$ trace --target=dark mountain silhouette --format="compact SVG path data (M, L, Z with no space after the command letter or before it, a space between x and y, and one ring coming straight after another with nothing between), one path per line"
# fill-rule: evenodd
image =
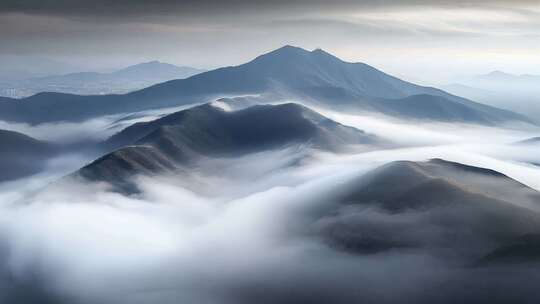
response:
M125 93L144 88L159 83L175 79L183 79L205 71L185 66L181 67L157 61L152 61L135 65L110 73L86 72L73 73L62 75L58 75L27 79L5 84L0 86L0 95L2 92L2 88L11 92L16 92L21 97L25 97L33 95L40 92L50 92L67 93L85 95L93 95L117 93Z
M19 178L39 172L42 168L44 161L53 156L57 152L57 148L53 144L37 140L23 134L11 131L4 130L0 130L0 182Z
M474 167L438 159L425 162L400 161L384 165L330 193L338 207L332 207L321 213L321 232L331 245L345 250L362 254L402 248L427 248L435 254L443 254L470 265L485 259L495 263L497 256L504 256L505 260L530 258L537 261L540 257L538 250L528 253L523 245L523 236L535 234L540 228L540 193L498 172L488 169ZM527 241L535 244L538 248L538 242Z
M205 102L211 99L234 95L257 94L272 94L279 98L300 98L305 101L336 109L381 112L390 115L408 118L493 124L516 120L530 122L528 118L511 112L479 104L447 93L437 89L415 85L386 74L366 64L345 62L321 50L309 51L295 47L287 46L263 55L241 66L222 68L193 76L186 79L166 82L138 91L124 95L82 96L53 93L43 93L15 102L0 103L0 119L36 123L67 120L82 120L101 115L137 111L163 107Z
M113 136L103 144L106 148L113 151L78 171L78 175L94 181L106 181L128 192L132 190L131 177L137 174L151 174L169 172L188 166L199 160L209 157L229 157L283 147L290 145L303 145L331 151L339 151L349 145L378 143L378 139L357 129L345 126L328 119L305 107L291 103L278 105L258 105L232 112L228 112L208 104L199 106L172 114L151 122L134 124Z

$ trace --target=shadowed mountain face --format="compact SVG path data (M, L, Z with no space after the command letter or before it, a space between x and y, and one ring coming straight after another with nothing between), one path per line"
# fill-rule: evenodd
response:
M39 172L46 160L55 154L57 150L52 144L40 141L20 133L4 130L0 130L0 182L19 178Z
M106 181L117 186L136 174L148 174L172 171L206 157L230 157L250 153L285 147L289 145L304 145L330 151L342 150L348 145L377 143L377 138L354 128L344 126L326 118L302 106L295 104L267 105L257 105L241 110L229 112L208 104L200 106L172 114L151 122L136 124L111 137L104 144L107 149L115 151L97 160L79 171L79 175L91 180Z
M398 117L492 124L515 120L520 121L530 120L514 113L479 104L449 94L437 89L415 85L393 77L365 64L345 62L321 50L309 51L294 47L287 46L256 58L241 66L223 68L196 75L187 79L170 81L125 95L86 96L46 93L36 95L17 102L0 103L0 119L36 123L66 120L82 120L101 115L138 111L156 108L204 102L210 99L234 95L257 94L271 94L285 98L295 97L318 105L339 109L380 112Z
M331 245L347 251L364 254L397 249L426 250L436 255L441 255L466 265L515 261L531 262L539 260L538 250L529 252L527 243L538 247L538 232L540 228L540 193L500 173L487 169L473 167L437 159L426 162L394 162L378 168L334 192L334 199L339 206L323 217L318 222L319 231Z

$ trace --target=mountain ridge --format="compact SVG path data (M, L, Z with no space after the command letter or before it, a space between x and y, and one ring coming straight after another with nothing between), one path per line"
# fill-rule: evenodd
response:
M137 111L181 105L203 103L213 99L232 95L259 94L274 94L280 99L300 98L308 103L335 109L380 112L388 115L411 119L442 119L446 121L459 121L486 124L496 124L515 120L529 123L533 123L530 119L518 114L476 103L450 94L434 88L419 86L399 79L382 72L364 63L348 63L322 50L309 51L296 47L287 46L259 56L251 61L238 66L221 68L195 75L186 79L168 81L137 91L123 95L86 96L62 95L47 93L40 94L24 99L18 104L0 104L0 119L22 121L33 123L67 120L82 120L101 115ZM431 106L420 115L412 111L401 113L404 107ZM428 96L434 102L425 102L419 105L416 99L411 102L412 96ZM453 108L453 118L437 114L445 112L444 108ZM53 110L44 112L40 109L44 104L55 106ZM474 114L467 117L466 112Z
M275 105L257 105L234 111L226 111L210 104L206 104L171 114L150 122L137 123L110 137L103 145L109 153L81 169L75 174L94 181L105 181L130 193L133 184L128 179L138 174L154 174L175 171L189 166L204 158L225 158L252 153L285 148L292 145L298 145L334 152L346 150L348 146L367 144L385 144L378 138L357 129L339 124L301 105L290 103Z

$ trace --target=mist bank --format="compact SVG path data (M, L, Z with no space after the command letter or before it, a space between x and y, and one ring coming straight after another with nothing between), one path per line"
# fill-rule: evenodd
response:
M307 155L299 155L299 150L289 149L250 154L243 157L216 159L200 165L191 176L169 176L139 177L134 180L143 191L134 197L108 191L107 184L56 184L22 197L10 197L6 191L2 192L2 210L0 218L4 299L27 299L30 304L37 298L52 303L175 303L179 301L222 303L271 303L377 301L384 303L400 303L404 296L418 303L461 301L467 303L476 303L496 298L503 302L518 299L529 301L538 298L537 289L529 283L538 278L535 264L519 264L473 267L469 262L470 254L489 249L491 225L481 226L478 231L487 230L474 237L477 246L459 247L463 252L457 255L439 248L440 233L455 232L455 225L443 229L444 220L455 219L460 223L472 214L442 207L425 210L408 210L396 213L368 205L347 207L336 202L336 194L355 189L366 173L395 160L424 160L437 157L497 170L539 190L540 169L521 163L484 155L469 146L442 145L360 153L347 155L312 151ZM333 245L324 233L330 227L336 228L348 223L368 237L379 237L388 232L405 240L423 240L424 246L400 246L368 253L355 253ZM293 167L285 164L296 163L299 156L305 160ZM501 292L501 285L516 292ZM535 205L531 213L539 212Z
M361 302L400 303L405 297L419 303L533 302L540 296L534 284L538 276L536 255L525 256L520 248L536 248L540 209L537 196L540 185L540 157L535 143L525 146L515 143L539 135L536 127L513 124L497 127L473 124L424 121L413 124L405 120L367 112L350 114L315 108L317 113L307 112L313 118L320 114L348 128L353 127L393 144L390 148L372 144L344 151L302 144L273 146L253 151L206 157L190 164L189 171L132 176L132 181L140 191L132 195L119 194L105 181L92 182L68 179L63 177L95 159L76 153L49 161L42 172L31 177L0 185L0 300L33 303L175 303L179 301L201 303L296 303ZM45 138L68 144L87 137L100 142L135 122L142 126L180 110L175 108L162 112L151 111L111 116L85 122L80 129L69 123L11 126ZM230 113L250 105L251 101L243 99L241 103L222 100L212 105ZM458 163L434 164L426 161L435 158Z

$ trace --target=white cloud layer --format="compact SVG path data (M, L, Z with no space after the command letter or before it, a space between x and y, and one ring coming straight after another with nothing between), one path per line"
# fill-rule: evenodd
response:
M445 261L425 252L401 250L366 256L354 256L330 248L316 236L317 224L311 214L327 207L332 191L372 169L395 160L421 160L439 158L497 170L540 191L540 168L525 162L540 162L536 147L517 147L509 144L535 134L521 130L425 123L414 125L379 117L342 115L335 113L324 113L345 124L355 126L398 143L405 147L343 155L292 149L253 154L233 159L216 159L204 163L190 176L149 178L140 177L137 182L143 192L138 196L128 197L109 192L101 185L82 185L75 183L59 183L37 192L46 176L57 178L53 169L38 177L0 188L0 272L0 297L20 296L18 288L38 293L40 297L71 303L252 303L253 301L291 303L302 301L357 300L394 303L405 297L423 302L453 299L451 293L482 298L482 293L462 290L460 286L482 279L491 293L502 281L510 287L534 275L527 272L517 275L495 269L467 271L450 267ZM424 219L423 215L405 214L394 217L376 210L367 210L359 215L378 223L407 226ZM515 290L533 291L524 283ZM431 288L447 294L430 293Z

